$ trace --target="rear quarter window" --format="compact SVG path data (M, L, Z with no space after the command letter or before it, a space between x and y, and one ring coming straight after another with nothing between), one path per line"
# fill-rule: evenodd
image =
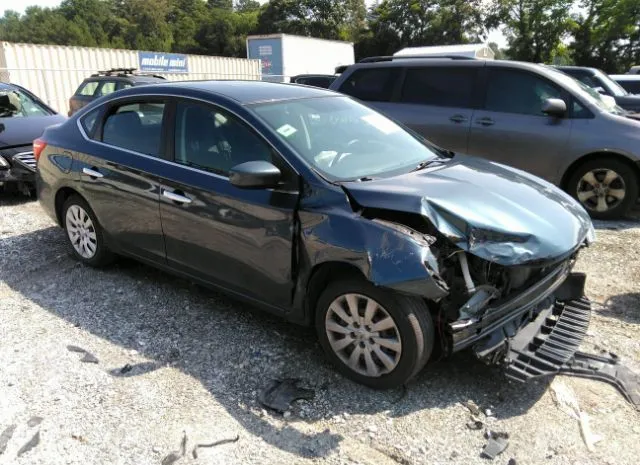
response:
M76 95L87 96L92 96L96 93L95 92L99 85L99 82L95 81L89 81L91 82L86 82L81 85L76 92Z
M395 67L385 67L367 69L363 68L355 70L345 81L338 90L343 93L365 101L390 101L393 95L393 91L401 72L401 68Z
M96 125L101 108L96 108L85 115L80 119L80 123L85 132L88 137L93 138L95 133Z

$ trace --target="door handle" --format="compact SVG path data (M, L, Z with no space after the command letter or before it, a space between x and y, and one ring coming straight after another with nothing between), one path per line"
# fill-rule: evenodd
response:
M492 118L487 117L483 117L476 120L476 123L485 126L490 126L496 123L495 122Z
M468 121L466 120L468 119L464 116L460 114L455 114L457 115L454 115L449 118L450 120L451 121L455 123L460 123Z
M81 170L83 174L95 179L104 177L104 175L98 171L86 167Z
M166 190L163 189L162 194L164 197L174 202L185 204L189 204L193 201L190 198L180 194Z

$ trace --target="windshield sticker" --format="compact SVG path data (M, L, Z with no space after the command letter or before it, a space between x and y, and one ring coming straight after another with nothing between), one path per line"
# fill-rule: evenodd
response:
M362 120L374 127L385 134L391 134L400 131L400 127L392 121L385 117L379 114L372 114L361 117Z
M284 125L277 129L277 132L283 136L287 138L288 138L298 131L297 130L297 129L292 126L288 124L284 124Z

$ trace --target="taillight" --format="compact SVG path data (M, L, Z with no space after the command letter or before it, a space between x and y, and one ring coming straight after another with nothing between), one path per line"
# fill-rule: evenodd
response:
M37 139L33 141L33 152L36 162L38 161L40 156L42 152L46 147L46 145L47 145L45 141L41 139Z

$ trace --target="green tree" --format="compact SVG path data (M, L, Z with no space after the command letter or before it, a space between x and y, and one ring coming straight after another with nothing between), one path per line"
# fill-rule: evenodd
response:
M262 9L259 16L257 29L258 33L287 33L329 39L346 39L345 22L347 15L347 4L342 0L270 0Z
M501 23L509 45L508 54L511 59L526 61L537 63L550 61L555 51L561 43L563 38L568 37L571 23L569 11L574 0L494 0L491 6L492 16L489 20L489 24Z
M235 6L235 10L241 13L255 12L259 11L261 6L259 2L255 0L237 0Z
M365 0L346 0L347 16L345 22L345 29L346 37L349 41L356 42L366 33L367 21L366 23L367 11Z

